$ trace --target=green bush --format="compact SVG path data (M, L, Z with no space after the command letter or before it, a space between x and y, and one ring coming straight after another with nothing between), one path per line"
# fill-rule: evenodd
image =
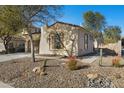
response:
M69 61L67 61L67 67L71 70L76 70L77 68L77 60L74 58L69 58Z
M113 59L112 60L112 65L115 67L120 67L121 65L120 64L121 58L118 56L117 56Z

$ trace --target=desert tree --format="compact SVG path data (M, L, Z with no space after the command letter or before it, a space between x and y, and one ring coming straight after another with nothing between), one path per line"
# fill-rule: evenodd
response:
M105 28L104 31L104 43L114 43L121 39L121 32L122 32L120 27L118 26L109 26Z
M7 54L8 52L8 45L12 38L15 34L19 33L19 32L22 27L22 23L21 19L22 21L20 14L20 12L17 6L1 6L0 9L0 38L3 42L3 43Z
M2 41L5 49L5 53L8 53L8 47L10 40L11 42L12 36L13 35L15 34L13 32L8 30L8 29L3 27L2 25L0 28L0 38Z
M103 41L103 37L102 32L106 24L105 19L105 17L101 14L98 12L89 11L85 13L84 14L83 16L84 20L84 24L83 24L85 28L91 32L93 34L94 38L95 39L100 38L101 43Z
M44 5L34 5L36 6L28 5L24 6L26 5L22 6L19 6L21 11L21 15L23 19L24 27L28 33L30 40L31 46L31 50L32 62L35 62L35 58L34 47L34 43L33 41L31 28L34 24L43 25L47 23L52 23L50 22L56 21L57 18L61 16L60 10L62 9L62 6L58 6Z
M83 15L84 21L84 27L88 30L93 34L94 40L98 41L97 42L97 49L99 45L103 43L103 36L102 32L105 27L106 23L105 21L105 17L101 14L98 12L89 11L87 12ZM100 58L99 65L102 65L102 48L100 48Z

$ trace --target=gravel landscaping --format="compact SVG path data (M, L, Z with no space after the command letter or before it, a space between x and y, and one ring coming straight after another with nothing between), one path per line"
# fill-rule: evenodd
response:
M46 75L39 75L33 72L33 68L40 66L42 67L44 59L37 59L37 62L33 63L31 62L30 58L24 58L22 59L18 59L7 62L0 63L0 81L1 81L10 85L13 87L26 88L67 88L84 88L93 87L98 88L102 87L103 88L120 87L124 87L124 67L122 67L118 68L109 66L107 67L100 67L98 64L99 59L96 62L89 64L78 62L78 69L73 71L71 71L63 66L62 63L64 63L64 61L56 60L47 60L47 62L45 70ZM110 58L110 57L105 57L104 60L107 58L109 59L105 61L109 63Z

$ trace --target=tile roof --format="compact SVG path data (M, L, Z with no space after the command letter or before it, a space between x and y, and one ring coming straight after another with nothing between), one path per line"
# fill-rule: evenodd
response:
M85 29L83 30L90 32L83 27L78 25L77 25L69 23L67 23L58 21L53 24L47 27L51 27L55 25L56 24L63 24L71 26L76 27L83 29Z

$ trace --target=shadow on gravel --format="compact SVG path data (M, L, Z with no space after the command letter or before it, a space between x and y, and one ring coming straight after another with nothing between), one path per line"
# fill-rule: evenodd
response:
M77 66L77 69L75 70L86 69L87 69L91 67L90 65L85 65L81 66Z
M111 65L100 65L100 67L114 67Z
M109 56L117 56L117 53L113 50L107 48L103 48L103 55L104 57Z
M49 59L41 58L43 59L39 58L41 59L36 59L35 63L36 62L39 62L47 60L47 61L52 60L56 60L54 59Z
M100 65L100 67L113 67L115 66L109 65ZM124 67L124 65L120 65L119 67L116 68L120 68Z
M47 65L44 67L61 67L58 65Z

